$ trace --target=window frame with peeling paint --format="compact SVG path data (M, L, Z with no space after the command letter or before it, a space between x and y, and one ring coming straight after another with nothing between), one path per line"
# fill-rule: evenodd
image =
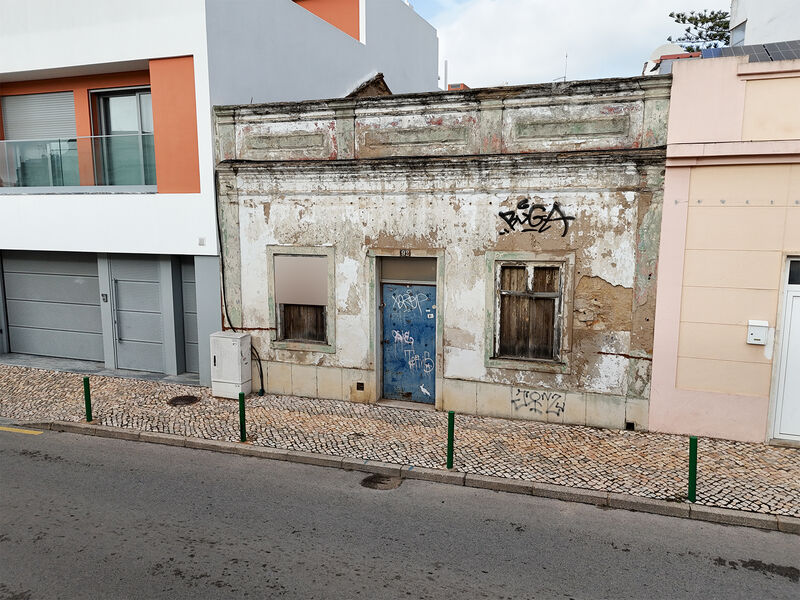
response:
M498 368L563 373L570 372L571 327L568 316L572 313L572 300L573 274L575 259L573 253L492 252L487 254L487 316L485 361L487 368ZM534 302L538 299L548 299L554 301L552 332L552 356L530 356L501 352L501 325L503 317L502 298L512 296L527 298ZM532 290L536 268L558 268L558 292ZM501 284L502 272L505 267L523 267L526 271L526 290L503 290Z
M266 250L267 258L269 325L270 330L271 346L276 349L313 352L336 353L335 326L336 307L335 300L335 249L330 246L313 247L307 246L268 246ZM323 307L323 324L325 335L323 340L301 339L289 339L284 337L284 304L298 304L296 303L281 303L277 293L275 260L276 256L297 256L325 258L327 275L326 304L317 304Z
M561 326L563 302L563 269L561 263L533 261L497 261L495 265L495 328L493 357L501 359L559 362L561 353ZM526 308L529 313L528 331L544 336L544 340L530 337L524 340L520 339L520 329L504 333L505 318L512 308L504 308L505 300L524 300L518 306ZM544 271L554 269L557 274L555 278L556 291L536 290L538 274ZM524 269L524 289L515 289L504 283L504 273ZM552 303L551 315L544 317L545 329L537 328L535 323L541 313L536 307L542 300L548 307ZM513 343L519 347L526 346L528 352L503 350L503 346L509 347L509 338L517 332L516 339ZM546 354L537 351L544 346Z

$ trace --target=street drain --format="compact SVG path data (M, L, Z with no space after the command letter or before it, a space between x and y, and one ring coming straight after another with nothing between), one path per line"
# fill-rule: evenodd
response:
M198 397L190 395L185 395L183 396L178 396L174 397L167 401L167 404L174 406L183 406L193 404L200 400Z
M370 489L383 490L395 489L401 485L402 479L399 477L388 476L376 474L373 474L368 476L361 481L362 486Z

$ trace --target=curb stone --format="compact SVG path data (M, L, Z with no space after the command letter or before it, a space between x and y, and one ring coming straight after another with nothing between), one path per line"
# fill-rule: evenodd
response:
M340 468L342 464L342 457L318 454L308 452L300 451L287 450L286 459L287 461L318 466Z
M174 446L185 447L187 439L186 437L177 435L157 432L149 432L141 431L139 434L139 440L145 442L155 443Z
M797 534L800 535L800 518L777 515L777 522L778 530L785 533Z
M778 520L776 515L772 515L757 513L753 513L728 509L692 504L690 507L690 518L692 519L723 524L745 526L763 529L778 530Z
M471 474L465 474L464 486L500 491L530 495L533 493L534 483L529 481L502 478L500 477Z
M406 465L401 468L401 477L405 478L412 479L463 486L465 481L465 473L456 471L451 471Z
M25 423L19 423L18 425L34 429L51 430L52 423L48 422L46 423L32 422L27 422Z
M540 483L534 482L532 494L536 496L568 501L592 504L598 506L608 506L608 492L602 491Z
M686 518L690 518L690 506L687 504L634 496L618 493L608 493L608 505L610 508L623 509L675 517Z
M378 461L358 459L348 458L342 458L341 463L341 468L347 470L352 470L396 477L401 477L401 465Z
M48 423L25 423L21 425L30 428L176 446L327 467L340 468L440 483L515 493L608 507L723 524L779 531L800 536L800 518L748 512L693 504L673 502L594 490L504 478L361 459L348 458L216 440L187 437L167 433L138 431L87 423L57 421Z
M127 440L130 441L135 441L139 440L143 434L148 432L143 432L128 430L122 430L119 428L109 426L97 425L93 425L93 436Z
M186 438L185 443L185 447L189 448L216 451L227 453L235 453L234 443L217 440L209 440L201 438Z
M95 426L89 423L75 422L54 422L51 426L51 430L60 432L73 433L88 435L95 435L96 431ZM137 439L138 437L138 431L137 433Z
M246 456L275 460L288 461L288 450L279 449L263 446L256 446L244 444L240 449L240 454Z

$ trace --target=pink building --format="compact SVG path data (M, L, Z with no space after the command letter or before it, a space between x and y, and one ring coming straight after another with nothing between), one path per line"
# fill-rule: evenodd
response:
M660 250L649 428L656 431L800 445L800 110L800 60L750 62L747 56L678 61L674 64Z

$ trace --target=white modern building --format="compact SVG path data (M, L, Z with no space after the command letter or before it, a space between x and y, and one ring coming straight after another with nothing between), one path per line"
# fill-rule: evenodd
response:
M219 249L215 194L212 105L299 100L344 95L378 71L395 93L436 90L438 42L435 30L401 0L140 0L134 3L121 0L0 0L0 38L7 51L0 53L0 353L18 360L83 361L89 367L157 373L210 383L208 335L221 328Z
M730 18L731 40L731 46L737 46L774 43L800 39L800 3L795 0L732 0Z

